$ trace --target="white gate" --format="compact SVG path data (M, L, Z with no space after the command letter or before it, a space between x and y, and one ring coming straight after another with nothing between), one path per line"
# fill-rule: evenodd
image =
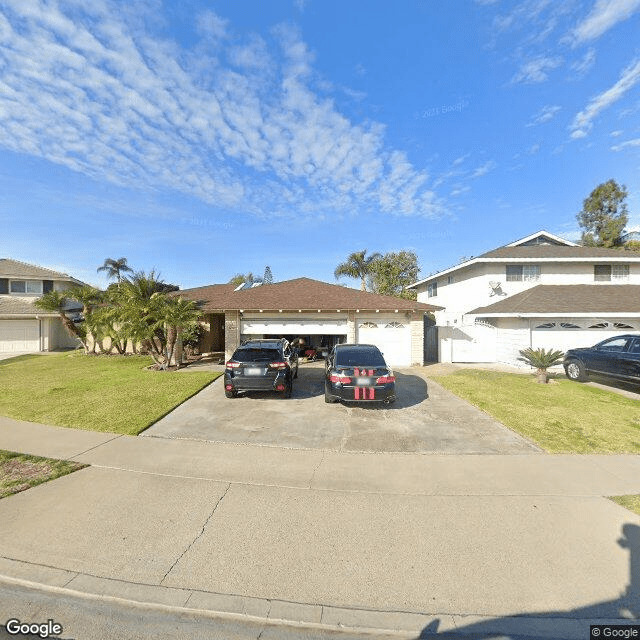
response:
M487 323L479 322L470 325L452 326L451 353L451 362L496 362L497 328Z

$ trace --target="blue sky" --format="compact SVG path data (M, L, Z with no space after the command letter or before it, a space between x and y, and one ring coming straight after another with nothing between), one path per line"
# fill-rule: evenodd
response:
M127 257L134 269L159 270L165 279L186 288L225 281L238 272L261 274L268 264L277 280L306 276L332 282L334 267L355 250L417 252L423 276L543 228L574 240L579 236L575 215L594 186L611 178L628 187L631 228L640 228L640 0L441 0L341 0L138 0L134 3L105 0L0 0L0 256L52 267L103 287L106 281L95 270L107 258Z

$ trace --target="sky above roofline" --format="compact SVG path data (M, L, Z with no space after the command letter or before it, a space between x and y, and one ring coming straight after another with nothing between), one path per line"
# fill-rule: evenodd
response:
M2 255L43 265L104 287L106 280L95 271L107 257L126 256L134 269L157 269L165 279L187 288L225 281L238 272L261 274L269 264L277 281L303 275L332 282L335 266L354 251L416 251L424 275L543 229L573 241L579 236L575 215L594 186L612 177L629 188L630 229L640 228L640 54L640 0L469 0L444 3L316 0L170 0L91 0L0 0L0 155Z

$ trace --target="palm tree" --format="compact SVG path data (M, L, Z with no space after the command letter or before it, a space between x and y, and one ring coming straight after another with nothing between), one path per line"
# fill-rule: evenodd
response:
M366 279L371 271L372 263L383 256L379 253L374 253L367 257L367 249L359 252L355 252L349 255L346 262L339 264L336 268L334 272L336 279L342 276L361 279L361 290L366 292Z
M60 291L52 290L41 297L34 302L35 306L45 311L58 314L67 333L73 338L80 340L86 352L88 349L86 331L85 327L75 323L67 316L66 311L67 305L72 299Z
M129 272L133 273L133 269L127 265L127 258L123 257L116 259L106 258L102 266L97 268L97 272L103 271L107 271L107 277L110 279L116 278L118 283L120 283L122 279L122 272Z
M552 366L562 363L564 354L562 351L549 349L551 350L547 351L543 348L534 349L530 347L519 351L521 357L517 359L522 361L537 369L537 380L541 383L548 383L548 374L547 369Z

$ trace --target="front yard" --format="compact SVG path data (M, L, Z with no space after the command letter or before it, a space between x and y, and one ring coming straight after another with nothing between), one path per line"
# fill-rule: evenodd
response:
M88 356L75 352L24 356L0 361L0 382L2 389L0 396L0 415L20 420L103 432L136 435L216 379L221 374L212 372L159 372L144 370L153 362L149 356Z
M640 453L640 402L612 392L575 383L561 376L554 379L548 384L537 384L533 376L471 369L459 371L449 375L433 376L434 380L457 395L467 400L518 433L530 439L550 453Z

